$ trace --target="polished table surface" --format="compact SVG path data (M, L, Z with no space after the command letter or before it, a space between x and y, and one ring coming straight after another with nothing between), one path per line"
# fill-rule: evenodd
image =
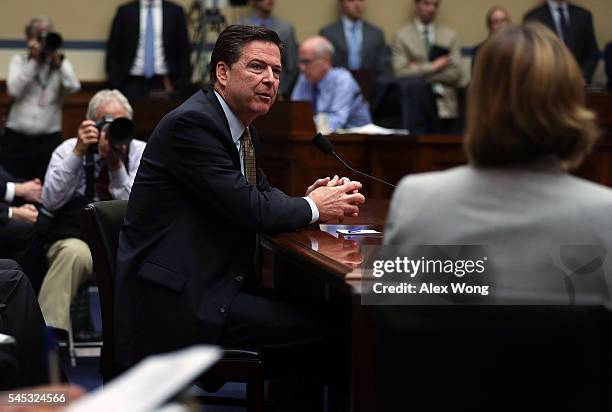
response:
M307 266L313 266L326 275L326 281L345 293L351 294L359 294L359 285L361 278L361 264L364 258L362 251L362 246L376 246L382 244L382 236L345 236L336 232L337 229L352 227L368 228L383 232L389 204L389 199L371 199L360 207L360 215L356 217L345 218L342 222L331 222L327 224L311 225L293 232L289 232L274 236L262 236L262 243L265 248L292 260L296 263Z

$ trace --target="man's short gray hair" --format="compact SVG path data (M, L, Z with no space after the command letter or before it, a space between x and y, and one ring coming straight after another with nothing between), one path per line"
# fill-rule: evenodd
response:
M34 29L35 25L39 24L43 24L49 26L53 26L52 22L50 18L46 16L37 16L32 18L31 18L29 22L25 27L24 31L27 38L32 38L34 35Z
M115 101L122 105L125 110L127 114L127 118L132 119L133 117L133 109L128 100L121 92L115 89L111 90L107 88L96 93L91 99L88 106L86 117L89 120L96 120L96 114L99 108L105 104L110 101Z
M321 37L316 39L318 40L314 45L316 52L317 57L331 57L335 54L335 49L332 43L326 38L321 36Z

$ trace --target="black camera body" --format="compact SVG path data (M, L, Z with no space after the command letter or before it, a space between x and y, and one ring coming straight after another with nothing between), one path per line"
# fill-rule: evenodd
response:
M63 39L61 35L56 32L47 31L43 31L38 34L37 39L41 45L41 58L44 59L50 54L55 52L60 49L63 45Z
M101 133L104 129L106 132L106 137L109 141L109 144L113 147L117 147L123 145L129 145L133 137L135 127L133 123L130 119L124 117L116 118L112 116L106 116L94 123L96 127ZM89 149L94 152L98 152L98 144L90 145Z

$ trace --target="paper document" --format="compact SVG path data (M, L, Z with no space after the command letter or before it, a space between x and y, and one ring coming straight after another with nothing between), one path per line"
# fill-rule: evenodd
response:
M98 412L119 411L142 412L154 411L185 388L200 375L217 361L221 356L221 350L215 346L203 345L197 345L183 350L166 354L151 356L141 362L103 387L96 390L85 397L74 402L67 411L72 412Z
M350 236L357 235L382 235L382 232L374 230L368 229L337 229L337 232L342 234L345 235L352 235Z
M405 129L390 129L379 126L372 123L370 123L363 126L346 129L339 129L335 131L335 133L342 134L358 134L381 135L410 135L409 131Z

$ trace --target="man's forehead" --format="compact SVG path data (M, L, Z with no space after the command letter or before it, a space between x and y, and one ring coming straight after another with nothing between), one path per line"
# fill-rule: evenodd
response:
M245 44L242 50L241 58L249 60L255 58L278 59L280 65L280 51L279 47L275 43L267 41L255 40Z

